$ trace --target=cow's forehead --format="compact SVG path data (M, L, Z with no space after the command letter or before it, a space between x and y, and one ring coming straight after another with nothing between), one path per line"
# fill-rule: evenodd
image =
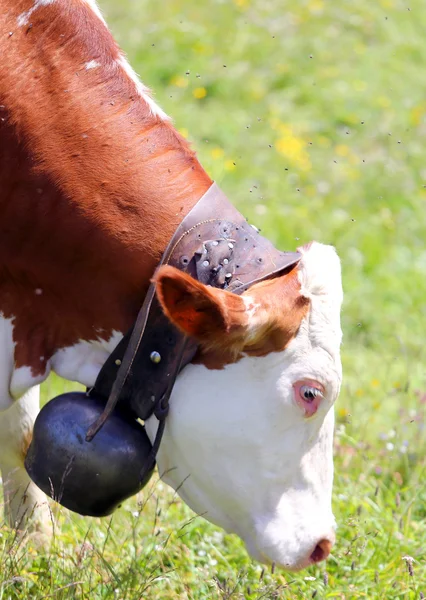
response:
M316 243L312 243L299 249L302 254L302 259L299 264L299 280L301 284L301 293L310 300L310 308L308 322L310 341L313 346L320 346L329 353L332 358L340 362L340 347L342 339L342 333L340 321L340 312L343 300L343 294L340 261L334 247Z

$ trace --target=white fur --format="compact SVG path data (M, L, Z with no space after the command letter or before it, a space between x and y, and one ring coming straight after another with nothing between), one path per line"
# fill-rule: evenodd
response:
M57 351L51 360L51 369L60 376L71 381L76 381L88 387L93 386L100 370L111 352L122 338L122 333L114 331L109 340L101 340L81 341L74 345Z
M14 358L15 344L13 340L13 320L2 317L0 312L0 412L6 409L17 399L27 392L30 388L43 382L48 376L51 370L68 380L78 382L89 387L93 385L102 366L106 360L123 336L121 332L114 331L108 341L101 338L95 340L81 341L72 346L58 350L47 363L45 372L34 376L31 368L27 366L16 368L14 364Z
M30 480L23 465L25 447L39 409L39 387L34 387L38 380L33 377L29 368L25 367L14 370L14 356L15 344L13 340L13 319L6 318L0 314L0 469L3 485L5 504L5 516L12 526L24 527L30 522L34 522L36 528L44 532L48 531L51 523L45 496ZM17 389L13 389L13 381L20 389L20 394L25 394L21 399L14 401L17 396Z
M254 302L253 298L250 296L242 296L245 306L245 312L248 318L248 326L250 330L254 329L256 321L255 316L256 312L259 308L259 304Z
M138 95L149 105L151 112L154 116L158 116L161 120L169 120L169 118L165 112L157 105L151 96L151 92L139 79L138 75L134 71L126 59L122 56L118 61L119 66L122 68L135 85Z
M312 301L315 306L322 307L318 313L319 324L320 330L327 328L334 333L339 341L339 349L341 340L340 315L340 309L343 299L343 293L341 281L341 274L340 261L336 252L333 247L312 242L315 251L307 250L303 247L299 249L303 256L299 270L299 280L301 284L301 293Z
M148 105L152 114L163 120L170 120L167 114L156 104L151 95L150 91L141 81L124 56L121 56L117 62L119 67L124 70L129 79L134 83L136 92ZM107 25L99 9L95 0L83 0L99 18L107 28ZM87 66L87 65L91 65L97 61L91 61L85 65L87 69L95 67L93 66ZM100 66L97 63L96 66Z
M85 69L88 70L94 69L100 67L101 65L102 64L95 60L92 60L85 63Z
M12 398L17 399L27 392L32 386L38 385L46 379L50 372L50 362L48 362L46 369L43 373L35 376L30 367L26 366L15 368L12 373L9 390Z
M55 2L57 0L35 0L34 5L28 10L20 14L17 19L17 23L19 27L29 24L29 20L34 11L38 9L39 7L46 6Z
M49 367L45 373L39 376L34 376L30 368L26 366L18 368L15 368L14 362L15 344L13 340L13 318L5 318L0 312L0 412L10 407L16 399L20 398L24 394L32 387L40 383L45 380L49 371Z
M14 353L13 330L13 319L5 318L0 312L0 412L8 408L13 402L13 398L10 393L10 381L14 366Z
M322 539L333 541L335 524L331 506L331 497L333 473L332 444L334 421L333 405L338 395L341 379L341 368L339 350L341 339L339 317L342 294L339 262L333 248L313 244L303 255L299 269L303 292L311 298L311 307L296 337L283 352L273 353L263 357L246 357L222 370L209 370L201 365L188 365L178 379L170 403L170 413L158 458L159 469L164 478L195 511L229 531L237 533L245 542L252 556L265 562L275 562L290 569L306 566L317 543ZM320 381L326 389L325 397L316 415L307 419L295 401L293 394L293 383L306 378ZM147 421L148 434L153 438L158 424L154 416Z
M29 523L33 523L35 528L45 533L49 533L51 526L50 514L46 497L36 485L32 483L24 468L24 459L26 447L33 428L34 422L39 410L39 387L34 387L7 410L0 413L0 468L3 484L5 504L5 516L12 526L20 528L26 527Z
M96 0L83 0L84 3L92 10L105 26L106 27L108 28L107 24L96 2Z

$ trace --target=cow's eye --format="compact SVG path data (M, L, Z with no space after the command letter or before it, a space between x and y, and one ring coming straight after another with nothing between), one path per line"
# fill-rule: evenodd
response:
M324 387L319 382L312 380L303 380L295 383L294 386L295 399L297 404L302 408L306 417L310 417L316 413L324 396Z
M302 397L306 402L310 402L314 401L315 398L319 397L323 397L323 393L319 388L312 386L308 385L304 385L300 387L300 393Z

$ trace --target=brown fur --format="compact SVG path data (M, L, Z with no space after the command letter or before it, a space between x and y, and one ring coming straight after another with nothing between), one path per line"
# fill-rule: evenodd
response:
M125 331L135 319L156 264L177 225L212 183L185 141L170 124L152 115L148 106L117 61L121 54L109 31L81 0L58 0L50 5L38 7L32 14L28 25L18 28L17 17L34 5L34 0L4 0L0 16L0 217L2 225L0 240L0 312L14 319L15 366L31 366L34 375L43 374L47 361L57 349L71 345L82 339L109 338L113 330ZM96 69L86 70L84 64L93 59L102 64Z
M82 0L60 0L34 10L27 25L18 27L17 17L34 6L34 0L4 0L0 17L0 183L0 313L14 319L15 367L30 366L34 375L43 375L48 361L57 350L83 340L108 339L114 330L125 332L133 322L140 307L156 264L178 224L212 183L187 144L170 123L152 115L148 105L117 61L122 55L107 28ZM243 298L204 286L166 266L157 278L159 297L167 314L176 324L201 342L197 360L214 369L240 359L244 353L255 357L282 350L295 335L310 303L301 296L296 271L275 280L259 284L244 294L257 306L250 318ZM101 66L87 70L85 64L95 59Z

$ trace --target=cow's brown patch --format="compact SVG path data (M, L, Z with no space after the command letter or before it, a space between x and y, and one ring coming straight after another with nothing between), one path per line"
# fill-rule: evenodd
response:
M44 373L47 362L58 348L70 346L80 340L108 339L113 330L124 332L133 322L144 297L154 269L167 243L180 221L211 185L211 180L199 164L192 150L170 123L152 115L149 107L119 63L121 53L108 30L86 4L78 0L61 0L35 9L26 25L18 26L18 16L34 6L34 0L5 0L0 12L0 218L2 225L0 240L0 313L14 319L15 366L31 366L34 375ZM93 59L101 66L87 70L84 65Z

